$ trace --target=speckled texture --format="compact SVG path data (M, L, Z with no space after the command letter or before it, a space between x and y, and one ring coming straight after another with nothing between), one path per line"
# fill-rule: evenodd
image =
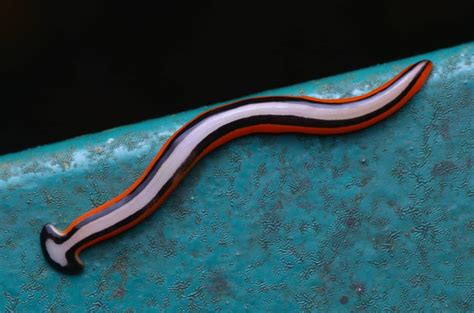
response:
M119 193L136 179L170 134L204 108L116 129L10 155L0 157L0 306L6 311L103 312L184 311L373 311L402 312L419 310L465 312L474 312L474 172L474 43L462 46L334 77L267 92L261 94L301 94L327 98L360 94L375 87L409 64L424 57L434 61L434 71L426 85L407 107L390 119L361 133L335 137L316 137L296 135L253 136L240 139L217 150L200 162L161 209L143 224L119 237L85 251L81 257L87 265L80 276L65 276L54 271L44 262L39 245L39 233L43 223L52 222L62 229L75 217Z

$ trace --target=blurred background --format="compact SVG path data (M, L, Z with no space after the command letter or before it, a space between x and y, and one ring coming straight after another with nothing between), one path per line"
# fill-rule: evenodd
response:
M368 2L339 0L303 2L289 1L254 2L202 1L179 2L175 1L133 2L127 1L48 1L2 0L0 4L0 102L2 119L0 125L0 155L84 134L107 129L246 95L260 91L336 74L474 40L474 1L455 2L391 1Z

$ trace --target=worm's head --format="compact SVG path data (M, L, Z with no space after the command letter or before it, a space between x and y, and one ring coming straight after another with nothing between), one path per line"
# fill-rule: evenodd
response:
M84 266L78 255L75 251L74 247L69 247L67 239L63 233L59 231L51 224L46 224L41 231L40 240L43 253L48 262L58 271L69 274L77 274L81 272Z

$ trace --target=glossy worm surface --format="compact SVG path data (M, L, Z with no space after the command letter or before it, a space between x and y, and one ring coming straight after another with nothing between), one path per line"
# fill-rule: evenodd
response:
M347 133L363 129L380 121L397 111L419 90L428 76L432 66L430 61L422 61L408 67L395 77L380 87L364 95L351 98L330 100L307 97L278 96L246 99L214 108L199 115L181 128L169 138L139 179L120 195L75 219L64 231L58 231L51 223L44 226L40 236L41 246L46 259L57 269L63 272L72 274L79 273L83 268L83 264L79 257L81 251L94 244L119 234L136 225L158 209L194 165L203 157L216 148L236 138L255 133L297 133L326 135Z

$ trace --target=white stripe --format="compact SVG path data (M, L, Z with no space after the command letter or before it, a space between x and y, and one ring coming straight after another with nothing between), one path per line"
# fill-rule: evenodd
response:
M116 224L135 213L148 204L174 174L200 142L213 132L223 126L235 121L258 115L288 115L312 119L327 120L342 120L356 118L378 110L395 99L401 94L420 71L425 63L420 63L400 80L384 91L370 98L347 104L340 105L322 104L309 104L305 102L269 102L246 105L208 117L194 128L173 151L146 187L133 199L121 207L102 217L81 227L71 238L62 244L47 243L52 259L65 267L66 260L57 254L64 254L69 249L82 240L92 235Z

